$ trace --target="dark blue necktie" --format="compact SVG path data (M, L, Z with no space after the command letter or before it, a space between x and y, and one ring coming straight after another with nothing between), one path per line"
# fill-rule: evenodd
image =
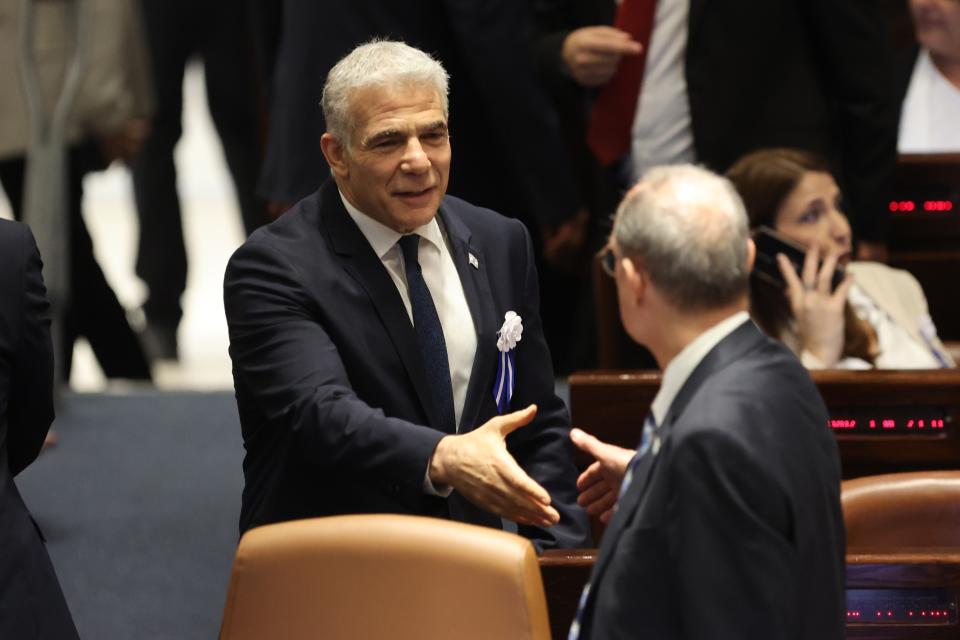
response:
M398 242L403 254L414 327L424 363L426 378L442 423L431 426L447 433L455 433L456 429L452 387L447 354L442 326L432 297L422 274L418 258L420 235L413 234L402 236Z

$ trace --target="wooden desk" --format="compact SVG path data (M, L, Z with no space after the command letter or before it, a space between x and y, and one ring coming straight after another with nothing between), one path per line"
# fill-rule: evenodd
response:
M811 374L827 405L839 447L844 478L900 471L960 468L960 370L936 370L932 371L815 371ZM576 373L570 377L570 404L573 424L608 442L631 448L636 448L642 429L642 422L660 385L660 373L656 371L597 371ZM581 468L590 462L585 455L576 459Z
M960 549L941 550L906 550L894 554L861 552L851 553L847 555L847 570L848 616L846 638L862 640L940 640L960 638L957 612L960 599ZM557 639L565 638L575 614L581 590L588 579L596 558L596 549L546 551L540 559L553 637ZM947 613L928 617L920 613Z

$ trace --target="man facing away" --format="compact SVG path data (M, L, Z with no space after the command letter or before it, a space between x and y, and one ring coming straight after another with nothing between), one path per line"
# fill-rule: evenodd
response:
M252 235L229 261L224 288L235 386L246 450L240 530L271 522L342 513L387 512L437 516L496 527L509 518L541 548L590 544L585 512L576 505L575 471L571 461L566 410L553 391L552 370L538 315L537 279L529 236L522 224L445 194L451 160L447 103L447 73L431 56L402 43L381 41L358 46L329 72L321 101L328 128L320 143L333 177L274 223Z
M690 165L650 169L620 204L604 259L617 285L622 322L633 339L649 348L663 370L662 384L645 422L643 437L637 452L606 444L575 428L571 435L576 445L597 459L579 478L580 503L609 523L570 638L842 639L845 615L844 568L845 537L839 498L840 471L835 442L828 428L826 409L806 371L786 348L764 336L747 315L748 277L755 253L742 203L727 180Z

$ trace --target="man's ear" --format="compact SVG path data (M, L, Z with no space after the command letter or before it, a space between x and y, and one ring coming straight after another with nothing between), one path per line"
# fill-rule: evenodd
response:
M756 246L754 240L748 237L747 244L746 269L748 274L752 272L756 257Z
M320 142L321 150L334 175L341 178L347 177L349 173L349 166L347 162L347 150L343 144L329 132L325 132L321 137Z
M647 289L649 285L649 276L645 270L642 261L633 258L625 257L621 257L621 264L624 280L631 294L630 300L636 305L642 303L647 293Z

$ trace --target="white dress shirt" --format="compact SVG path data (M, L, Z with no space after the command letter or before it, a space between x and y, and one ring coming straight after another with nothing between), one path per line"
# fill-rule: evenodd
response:
M413 232L428 241L419 243L418 261L438 314L443 331L452 386L456 425L459 431L469 381L473 366L477 344L475 328L459 276L448 245L449 241L439 222L437 216ZM413 318L402 251L397 243L403 235L357 210L341 193L341 198L347 211L387 270L399 293L412 324Z
M905 153L960 152L960 89L947 80L934 65L927 50L923 48L917 58L903 105L899 131L898 150Z
M657 4L650 43L640 43L648 48L642 85L632 128L631 167L634 180L638 179L646 170L656 165L695 162L696 158L685 70L685 54L687 43L690 0L659 0Z

